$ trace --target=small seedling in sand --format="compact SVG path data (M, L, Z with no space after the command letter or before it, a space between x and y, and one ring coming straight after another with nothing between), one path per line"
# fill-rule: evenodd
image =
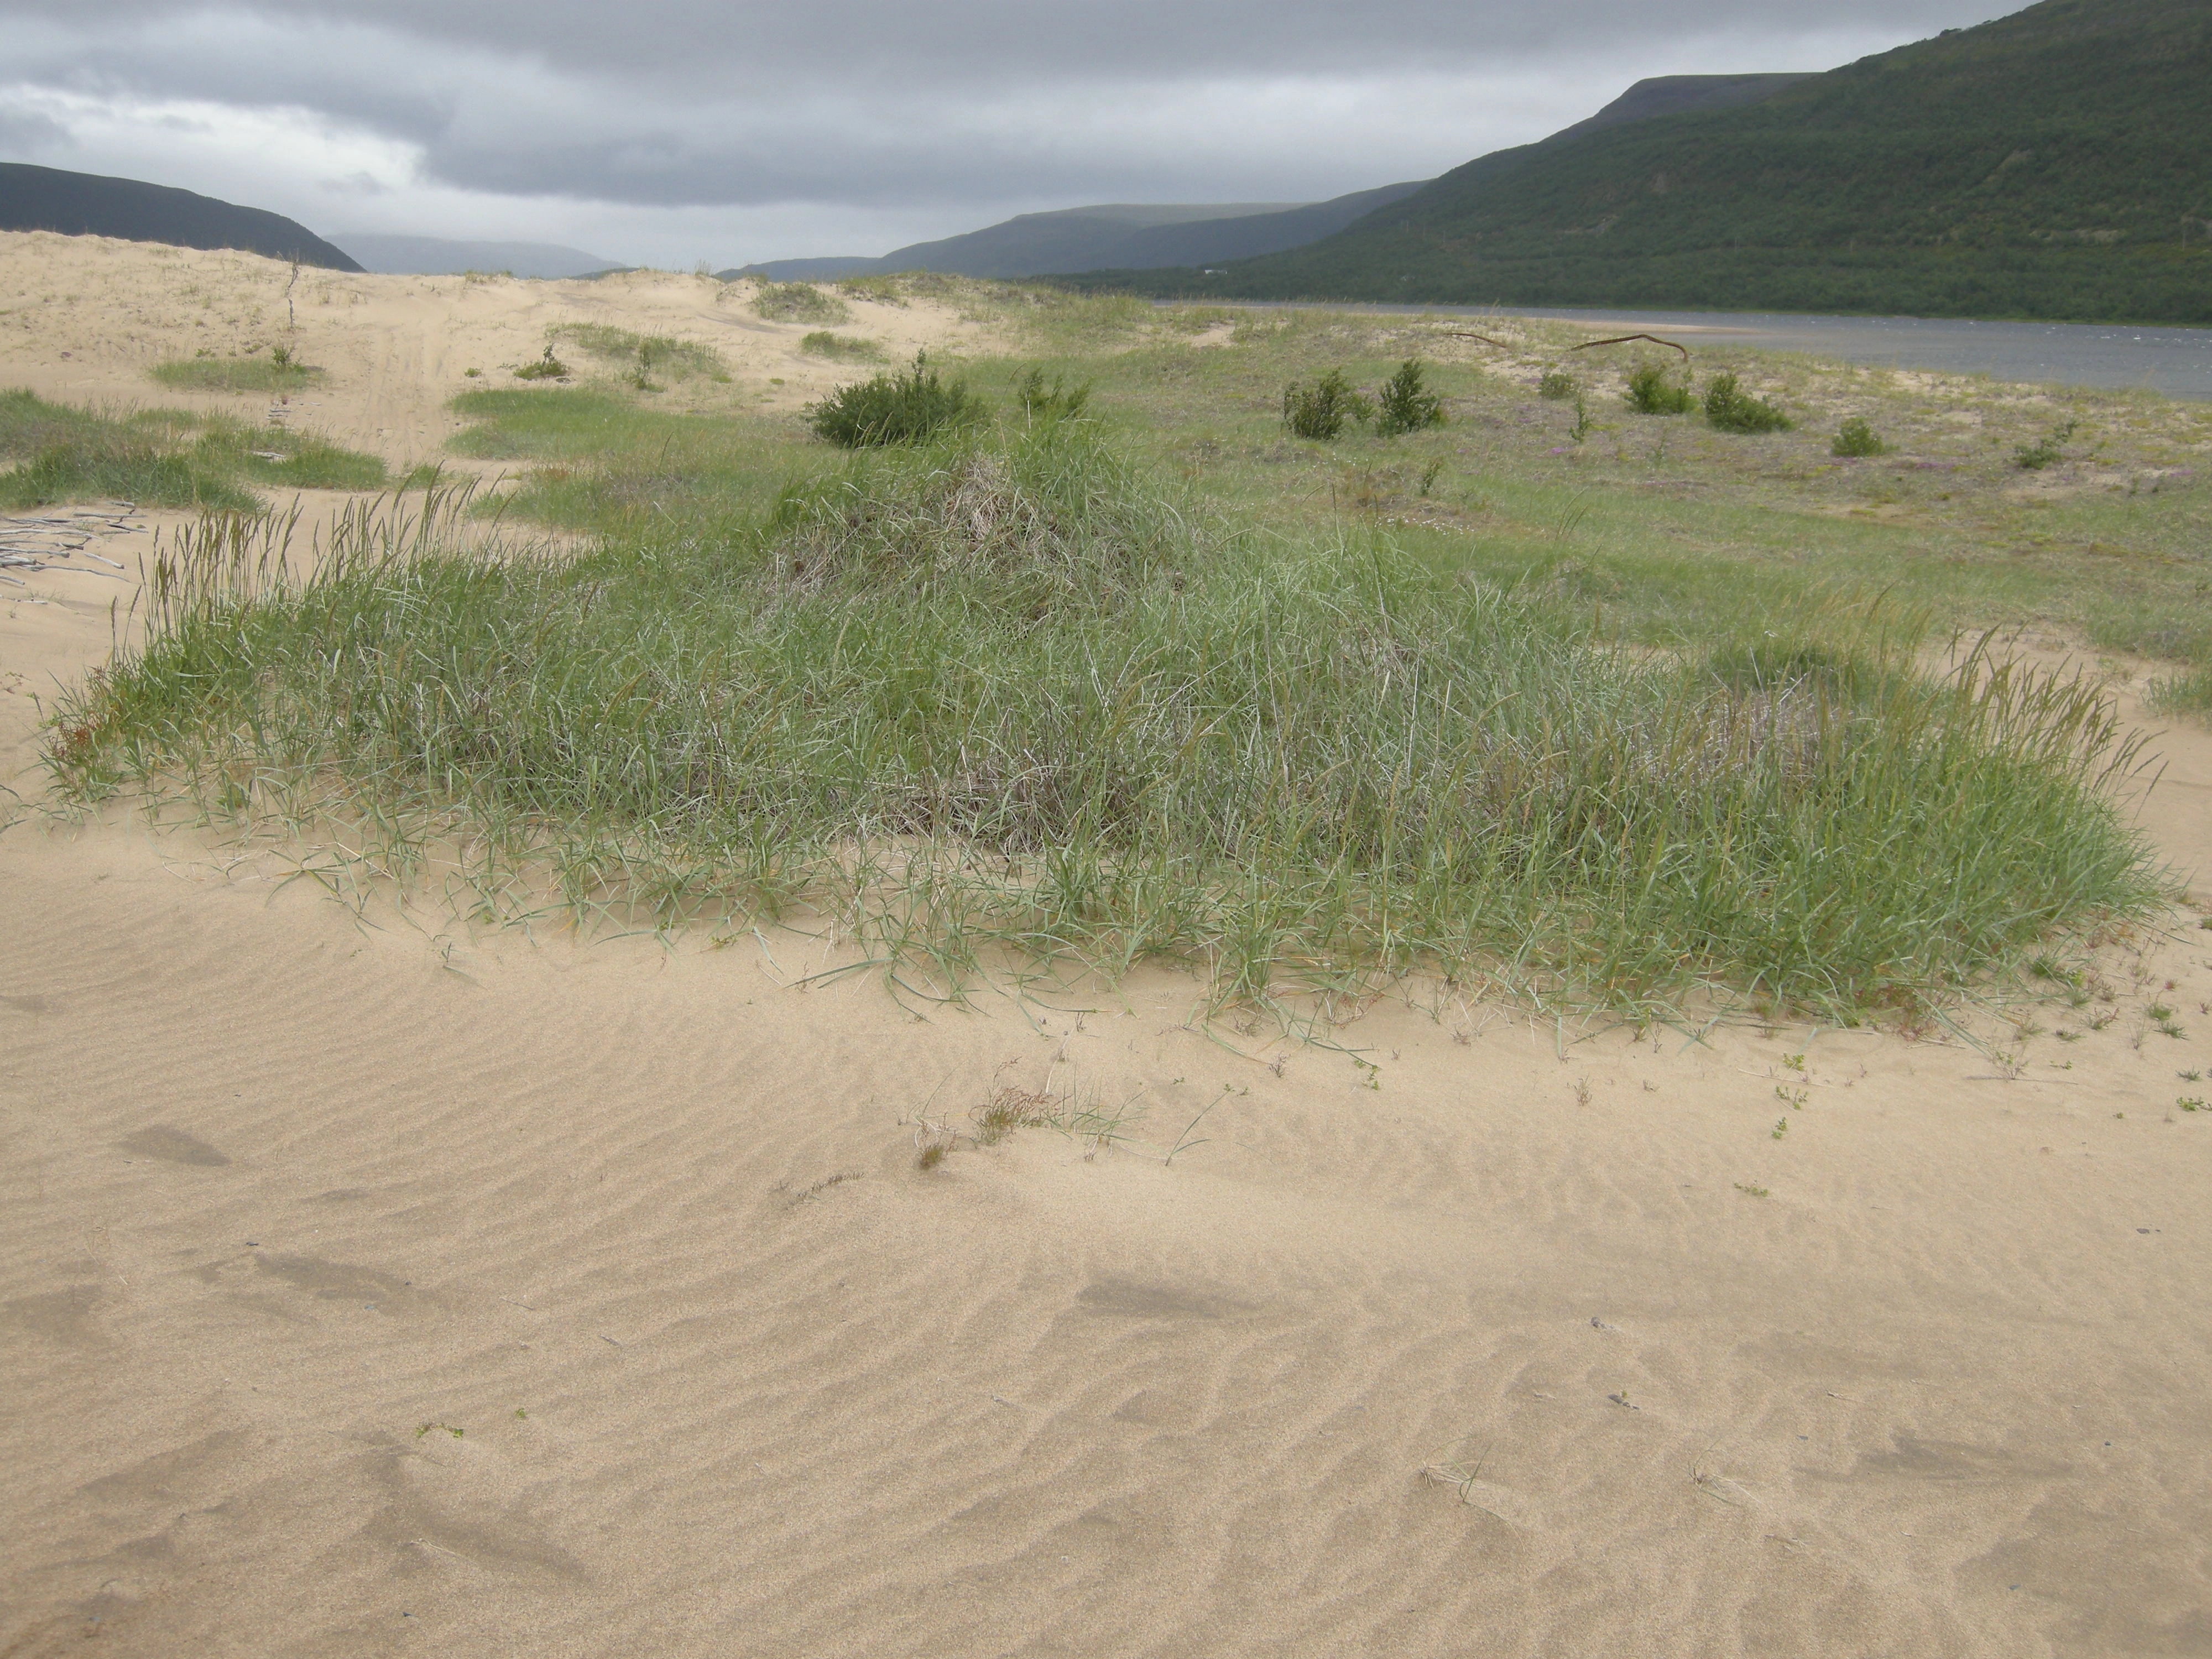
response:
M556 357L552 344L549 342L540 360L515 369L515 378L529 380L566 379L571 374L570 368Z
M1802 1089L1794 1089L1778 1085L1775 1090L1776 1097L1794 1109L1802 1110L1808 1102L1809 1097L1808 1091Z
M2212 1109L2204 1098L2197 1097L2183 1097L2177 1099L2177 1104L2183 1111L2193 1113Z
M2058 1041L2069 1043L2076 1042L2083 1039L2083 1033L2062 1028L2053 1033Z
M2177 1073L2182 1081L2193 1083L2202 1080L2203 1074L2200 1070L2192 1068Z
M421 1425L416 1432L416 1437L419 1440L435 1430L442 1430L456 1439L464 1437L464 1430L442 1422L430 1422Z
M1771 1137L1778 1140L1785 1137L1789 1130L1790 1121L1786 1116L1778 1121L1771 1132Z
M1770 1195L1769 1189L1763 1187L1740 1182L1735 1183L1735 1189L1753 1197L1763 1199Z
M1587 1079L1577 1079L1574 1086L1574 1093L1577 1105L1585 1107L1589 1103L1591 1091Z
M1783 1063L1786 1068L1796 1071L1802 1074L1807 1071L1807 1054L1803 1053L1784 1054Z

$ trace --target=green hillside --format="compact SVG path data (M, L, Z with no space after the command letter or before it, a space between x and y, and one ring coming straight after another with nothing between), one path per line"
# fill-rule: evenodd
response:
M1748 107L1662 116L1481 157L1319 243L1230 266L1224 272L1093 273L1085 283L1190 295L1433 302L1603 305L2212 322L2212 4L2206 0L2046 0L2027 10L1806 78Z

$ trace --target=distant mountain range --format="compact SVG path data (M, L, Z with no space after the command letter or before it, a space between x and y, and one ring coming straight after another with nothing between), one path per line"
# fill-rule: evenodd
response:
M1086 272L1079 285L1186 296L1786 310L2212 323L2212 6L2204 0L2046 0L2023 11L1817 75L1736 87L1668 109L1647 82L1644 116L1585 122L1540 143L1483 156L1310 245L1234 264Z
M1379 207L1408 196L1422 185L1407 182L1310 204L1103 204L1025 215L963 235L902 247L879 258L836 258L774 261L718 274L726 278L755 275L774 280L834 280L860 275L921 270L1000 280L1103 268L1141 269L1229 261L1299 246L1334 233Z
M27 164L0 163L0 230L88 234L203 249L234 249L342 271L360 272L363 267L346 253L287 217L173 188L130 179L69 172Z
M371 272L384 274L447 275L471 272L503 272L518 277L562 278L596 276L626 268L619 263L569 246L531 242L456 240L425 236L360 232L332 232L326 240Z

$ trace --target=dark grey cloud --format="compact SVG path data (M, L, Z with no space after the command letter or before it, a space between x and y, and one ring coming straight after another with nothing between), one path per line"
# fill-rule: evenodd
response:
M597 204L643 214L751 213L799 203L861 214L933 210L946 230L1004 211L1088 200L1304 199L1434 172L1588 114L1644 73L1818 68L2008 9L1988 0L1092 0L1081 5L1022 0L818 0L809 6L690 0L388 0L370 7L334 0L0 0L0 151L131 157L133 133L163 109L201 133L171 164L229 147L233 173L268 179L269 204L311 213L313 200L374 198L397 214L410 196Z

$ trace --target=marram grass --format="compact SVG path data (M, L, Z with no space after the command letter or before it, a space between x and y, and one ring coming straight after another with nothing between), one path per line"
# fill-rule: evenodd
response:
M2094 690L1980 658L1941 683L1912 672L1917 629L1831 619L1829 637L1698 664L1627 656L1492 587L1434 576L1379 539L1266 540L1203 517L1125 464L1079 421L1013 437L866 457L790 490L765 520L563 556L463 544L453 497L349 518L307 579L293 580L265 524L216 516L162 552L145 643L66 703L50 733L50 763L79 799L183 779L215 806L337 805L386 832L461 836L488 872L536 860L576 907L642 906L658 922L804 907L836 915L879 961L927 961L950 981L1012 960L1115 973L1148 957L1198 964L1226 1000L1343 988L1408 970L1486 975L1615 1007L1675 1005L1711 988L1844 1018L1944 998L2021 955L2157 903L2160 880L2108 797L2136 758Z

